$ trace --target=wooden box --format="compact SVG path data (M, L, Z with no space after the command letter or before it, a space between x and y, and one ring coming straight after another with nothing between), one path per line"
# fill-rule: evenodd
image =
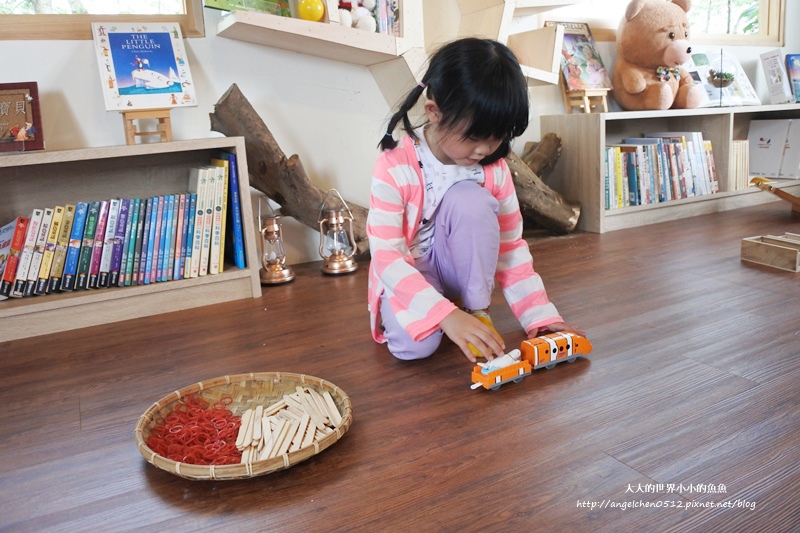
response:
M800 272L800 234L787 233L782 236L762 236L743 238L741 246L741 259L793 272Z

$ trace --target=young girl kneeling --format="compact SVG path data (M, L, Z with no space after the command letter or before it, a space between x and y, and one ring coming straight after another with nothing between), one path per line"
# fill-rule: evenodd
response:
M510 171L503 158L509 153L511 141L527 129L529 109L527 84L516 58L506 46L491 40L468 38L448 43L432 56L427 72L391 118L380 146L383 150L373 173L367 230L371 253L368 296L373 338L379 342L387 342L390 352L399 359L420 359L433 354L446 334L473 363L481 354L490 360L504 353L504 342L493 326L488 311L495 280L529 338L553 331L584 333L566 324L548 298L540 276L534 271L528 245L522 238L523 223ZM408 114L424 94L425 125L414 128ZM407 135L397 142L392 133L400 121Z

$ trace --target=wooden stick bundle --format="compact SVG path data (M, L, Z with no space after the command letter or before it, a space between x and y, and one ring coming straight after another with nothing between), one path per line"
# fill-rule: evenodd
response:
M329 434L342 423L342 417L330 393L326 390L321 394L314 389L297 385L295 393L287 394L270 406L259 406L243 411L242 421L236 441L236 446L242 453L241 463L250 463L276 457L311 445L315 441Z

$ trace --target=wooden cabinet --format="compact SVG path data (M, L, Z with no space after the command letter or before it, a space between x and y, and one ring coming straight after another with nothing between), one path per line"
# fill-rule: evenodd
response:
M228 150L237 154L246 255L246 268L240 269L226 262L223 273L195 278L134 286L84 290L0 301L0 342L206 305L250 297L260 297L259 264L256 251L247 166L243 137L234 137L60 151L30 152L0 156L0 220L9 221L18 216L28 216L33 209L115 197L144 197L185 192L188 186L190 166L207 164L217 149Z
M593 113L566 115L548 115L539 117L541 134L556 133L562 139L562 152L553 174L548 180L549 185L569 199L579 202L583 208L577 229L598 233L742 207L776 200L776 197L752 187L744 190L730 190L731 140L746 139L751 119L800 118L800 104L770 105L682 110ZM701 131L705 139L712 141L715 161L720 183L720 193L653 204L605 210L604 149L609 144L619 143L623 138L640 136L644 133L655 131ZM780 180L780 186L795 195L800 193L800 180Z

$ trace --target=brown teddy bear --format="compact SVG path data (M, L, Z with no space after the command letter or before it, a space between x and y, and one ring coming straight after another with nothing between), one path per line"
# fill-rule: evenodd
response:
M696 108L702 101L704 92L701 85L695 85L690 75L681 65L688 61L691 51L689 40L689 24L686 14L691 7L691 0L632 0L627 7L617 35L617 58L614 65L612 82L614 98L623 109L634 110L681 108Z

